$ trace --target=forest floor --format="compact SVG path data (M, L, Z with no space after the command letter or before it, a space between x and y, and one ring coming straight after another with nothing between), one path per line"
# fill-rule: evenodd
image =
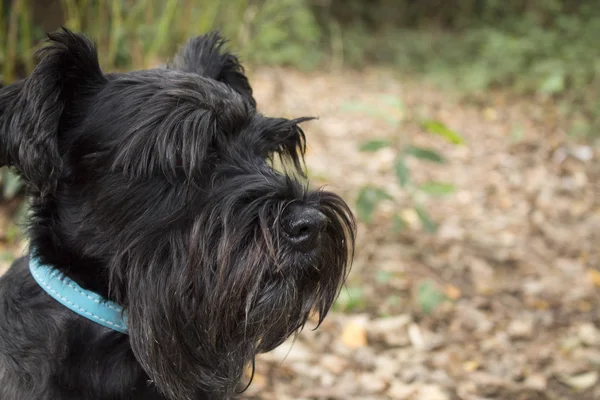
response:
M467 101L381 69L334 73L302 73L286 69L264 68L252 72L252 82L260 110L268 115L292 117L311 115L321 119L304 124L308 142L307 163L313 185L326 184L354 206L359 189L369 184L384 187L394 198L394 204L382 204L371 223L359 223L355 261L340 303L316 331L306 328L296 340L258 358L253 382L241 398L270 400L331 399L466 400L500 399L513 400L600 400L600 150L568 135L559 113L549 101L524 100L498 92ZM409 165L414 182L439 181L452 183L457 190L451 195L423 199L439 229L434 235L423 231L407 194L397 186L393 167L394 153L389 147L370 154L358 151L362 142L375 138L400 139L434 148L449 160L445 165L412 160ZM15 238L10 205L2 215L2 270L24 247ZM419 121L425 118L439 121L464 136L465 145L452 145L422 132ZM423 312L423 298L434 292L446 299L431 312ZM396 234L390 221L393 212L400 212L409 226Z
M376 184L395 196L395 205L382 205L373 222L359 225L355 262L347 284L345 312L332 312L318 330L306 329L292 345L292 341L260 359L254 381L246 393L247 398L274 399L338 399L467 400L600 399L600 151L568 135L559 113L550 101L523 100L496 92L470 102L380 69L332 74L305 74L283 69L257 70L252 79L259 105L265 114L290 116L315 115L321 119L304 125L310 149L306 161L315 185L326 184L354 205L360 187ZM444 165L415 161L409 166L414 181L446 181L456 186L454 195L424 200L439 229L434 235L422 231L408 198L397 185L393 167L394 151L386 148L373 153L359 152L359 146L367 140L385 138L394 141L399 137L425 147L433 147L449 160ZM420 130L421 119L438 120L464 137L466 144L456 147ZM427 315L421 309L423 283L431 282L448 300ZM393 233L391 212L399 211L410 224L403 232Z

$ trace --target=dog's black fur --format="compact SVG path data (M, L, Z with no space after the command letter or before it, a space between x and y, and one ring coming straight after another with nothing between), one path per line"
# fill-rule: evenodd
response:
M41 50L39 64L28 78L0 90L0 164L14 167L28 187L31 197L30 252L83 286L125 307L130 335L114 332L78 315L53 300L31 279L27 257L18 260L0 280L0 400L84 400L226 399L236 394L245 366L253 366L255 355L274 348L303 327L312 309L323 321L347 274L354 246L354 218L344 201L332 192L307 190L302 174L305 137L298 124L308 119L267 118L257 112L251 88L238 59L222 49L223 40L215 33L192 39L166 68L105 75L100 69L95 47L89 40L65 29L50 35L49 45ZM274 168L275 160L282 159L282 168Z

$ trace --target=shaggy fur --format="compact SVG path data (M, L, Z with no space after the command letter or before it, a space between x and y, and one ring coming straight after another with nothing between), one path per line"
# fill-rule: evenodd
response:
M83 287L123 306L128 316L129 336L107 329L70 311L49 297L29 276L28 256L18 260L0 280L0 400L169 400L228 399L239 390L243 371L259 353L269 351L303 328L311 311L316 311L321 322L331 307L348 272L354 245L354 219L346 203L332 192L308 190L302 176L305 136L298 124L311 118L268 118L257 112L252 90L236 57L222 50L223 40L215 33L190 40L167 68L104 75L100 68L95 47L89 40L65 29L49 36L49 44L40 51L40 62L28 78L0 90L0 165L13 166L26 184L31 196L30 253L56 268ZM274 160L281 161L282 168L274 168Z

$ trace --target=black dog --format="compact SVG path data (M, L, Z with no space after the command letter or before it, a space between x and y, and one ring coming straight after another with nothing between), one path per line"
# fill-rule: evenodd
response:
M103 75L93 43L83 37L64 30L50 36L50 44L41 50L39 64L27 79L0 90L0 164L14 166L31 193L30 252L0 278L0 400L226 399L243 388L240 379L257 354L273 349L304 326L311 311L318 312L320 322L326 316L347 274L354 246L354 219L346 203L333 192L307 190L302 175L305 136L298 124L309 119L268 118L258 113L252 91L236 57L222 50L223 42L216 33L190 40L168 68ZM127 331L105 327L114 323L82 312L77 304L67 307L54 299L61 296L34 273L37 264L60 274L58 279L89 299L99 296L98 308L122 311Z

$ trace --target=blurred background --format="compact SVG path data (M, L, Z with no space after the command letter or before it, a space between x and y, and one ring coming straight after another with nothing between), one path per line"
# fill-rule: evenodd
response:
M97 43L104 71L150 68L165 63L187 38L218 27L245 63L261 112L275 116L315 115L321 118L305 125L309 145L307 164L311 184L336 190L352 205L360 224L354 268L331 314L317 331L305 330L298 338L259 358L252 386L241 397L248 399L400 399L405 400L560 399L600 399L600 44L600 3L595 0L211 0L0 0L0 81L4 86L27 75L35 65L34 54L45 34L63 25L91 36ZM19 224L26 212L20 182L7 169L0 172L0 274L26 247Z

